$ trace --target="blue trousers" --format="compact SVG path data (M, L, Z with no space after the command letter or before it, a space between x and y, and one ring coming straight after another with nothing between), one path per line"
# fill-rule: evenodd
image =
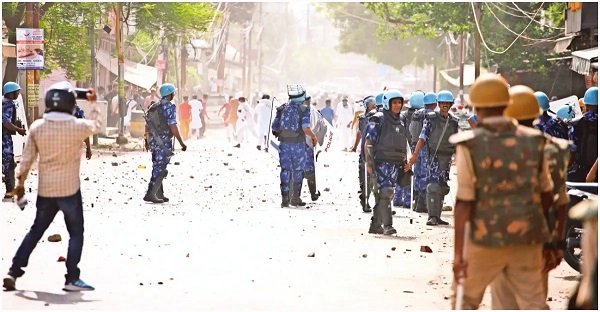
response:
M171 156L166 153L166 150L171 150L172 146L172 136L161 136L164 146L162 147L155 141L152 135L149 143L152 154L152 163L153 165L151 178L149 183L149 187L152 187L155 183L159 175L165 170L170 161Z
M306 163L306 142L301 142L297 143L281 142L279 146L279 157L281 170L280 175L280 188L282 192L290 192L290 182L297 184L299 188L302 182L304 168Z

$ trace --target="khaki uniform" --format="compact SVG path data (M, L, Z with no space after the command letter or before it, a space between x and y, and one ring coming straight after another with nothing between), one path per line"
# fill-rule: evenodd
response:
M548 141L545 147L544 154L547 161L554 186L553 193L555 196L555 201L551 207L548 216L548 222L551 233L552 241L557 241L561 240L562 233L557 233L557 207L561 205L566 205L569 201L566 185L568 164L570 152L570 145L569 141L553 137L547 136ZM491 288L492 300L492 310L519 310L519 305L512 291L513 290L508 280L504 275L499 275L493 283ZM544 296L548 297L548 272L543 272L543 284Z
M543 289L543 270L542 244L550 240L550 235L541 204L541 192L552 192L553 186L546 159L543 153L547 139L537 130L517 125L515 121L502 117L491 117L481 121L476 130L455 134L449 140L456 145L456 159L458 190L456 196L458 200L475 202L467 247L467 276L464 283L463 309L477 309L483 297L486 287L502 274L507 278L520 308L525 309L549 309ZM455 307L457 283L452 284L451 306Z

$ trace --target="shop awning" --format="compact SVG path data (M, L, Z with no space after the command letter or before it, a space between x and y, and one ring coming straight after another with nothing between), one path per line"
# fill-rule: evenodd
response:
M2 45L2 54L3 58L16 58L16 45L5 42L3 42Z
M580 74L589 76L593 74L592 71L592 63L597 62L598 58L598 47L582 50L572 52L573 59L571 65L571 69L576 72Z
M135 85L145 89L149 89L157 82L158 72L157 68L140 64L127 60L125 60L124 73L124 80ZM100 65L110 70L113 74L118 75L118 59L110 56L106 51L99 50L96 55L96 59Z

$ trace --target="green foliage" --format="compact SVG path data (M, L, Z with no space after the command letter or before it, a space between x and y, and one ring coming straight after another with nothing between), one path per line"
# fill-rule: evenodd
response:
M359 3L323 3L317 9L325 11L336 27L341 30L339 41L337 48L340 53L354 53L366 55L373 60L392 66L399 70L408 65L422 66L443 59L445 50L440 50L441 39L436 36L429 38L418 36L411 36L399 33L394 27L387 28L381 27L387 24L383 19L372 12Z
M482 60L484 64L498 64L500 69L508 71L523 70L545 70L549 64L546 60L549 52L545 49L532 46L533 43L546 38L558 38L563 30L540 25L541 14L536 15L534 22L521 11L527 12L531 18L542 3L518 3L518 8L508 3L483 3L483 11L480 25L483 39L490 49L498 53L487 52L482 44ZM435 38L444 33L449 32L456 34L465 33L474 34L475 27L473 10L470 3L429 2L417 3L382 3L364 3L365 7L385 22L380 24L375 33L380 38L386 39L393 38L408 38L414 36L425 38ZM545 16L556 28L563 25L564 3L550 3L544 4ZM466 61L473 60L473 54L468 54ZM428 51L420 49L420 54ZM511 43L518 38L512 47ZM522 31L523 35L519 37Z

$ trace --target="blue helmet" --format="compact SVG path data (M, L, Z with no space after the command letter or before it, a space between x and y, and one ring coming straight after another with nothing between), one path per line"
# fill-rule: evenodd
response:
M377 105L375 96L370 95L366 97L365 97L362 102L363 102L363 106L366 110L367 109L369 104L373 104Z
M564 105L559 108L556 113L557 117L561 119L568 120L575 118L575 112L571 106L569 105Z
M403 100L401 101L404 102L404 97L400 91L396 90L389 90L385 92L383 96L383 107L385 110L389 110L390 108L390 101L395 98L399 98Z
M423 102L424 105L437 104L437 97L435 93L431 92L428 92L424 95Z
M306 90L300 85L288 85L287 87L288 95L290 99L290 100L294 100L296 102L302 102L307 99L306 98Z
M585 93L583 100L584 105L598 106L598 88L596 87L590 87Z
M3 95L5 95L8 93L14 92L22 89L20 87L17 83L13 82L7 82L4 86L3 91L4 91Z
M437 96L437 102L454 102L454 98L452 93L451 92L446 90L443 90L439 92Z
M536 91L534 94L540 107L544 112L548 111L550 107L549 102L550 102L548 97L545 93L540 91Z
M169 83L166 83L162 85L161 86L159 89L159 94L162 96L160 97L165 97L177 91L177 89L174 85Z
M424 98L425 94L423 92L419 91L416 91L412 93L410 97L409 102L411 108L420 109L424 107Z
M383 99L384 93L382 92L380 93L378 93L375 98L376 100L376 106L379 107L383 106Z

